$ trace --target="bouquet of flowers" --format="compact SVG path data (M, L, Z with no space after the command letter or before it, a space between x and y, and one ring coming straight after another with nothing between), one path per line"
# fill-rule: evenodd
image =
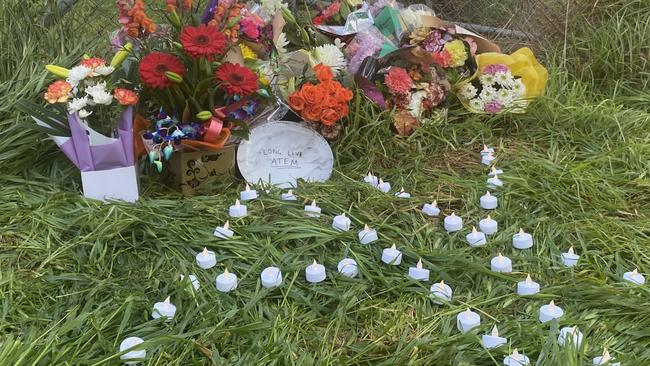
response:
M548 75L546 69L538 63L530 49L523 48L510 55L491 53L482 54L477 57L478 69L474 76L469 80L459 83L454 89L462 104L470 111L476 113L496 114L504 112L523 113L531 100L541 94L545 87Z
M307 74L296 90L287 97L288 105L317 131L321 133L326 139L332 140L337 138L341 130L341 125L336 123L338 122L349 114L348 102L354 97L352 91L346 88L339 82L334 79L334 75L330 67L323 64L318 64L313 68L314 78Z
M451 87L445 77L438 69L417 58L413 58L409 48L405 48L391 54L385 58L366 57L355 78L365 95L378 106L382 109L395 109L393 126L399 135L407 136L411 134L421 125L421 121L431 117L435 109L443 104Z
M434 28L432 29L423 27L415 30L409 35L410 40L410 44L415 46L412 50L413 54L418 57L427 57L431 59L434 64L445 72L449 78L457 79L466 78L473 74L476 69L475 55L477 50L477 46L473 39L469 37L461 37L455 34L455 28Z

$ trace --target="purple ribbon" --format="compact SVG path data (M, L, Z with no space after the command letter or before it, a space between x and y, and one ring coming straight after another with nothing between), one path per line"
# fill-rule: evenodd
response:
M202 15L201 20L202 24L206 24L212 20L213 19L215 10L218 4L218 0L210 0L205 9Z
M69 114L68 117L71 133L71 138L67 141L60 145L60 148L69 159L82 171L106 170L131 166L135 164L135 157L133 139L133 124L134 110L132 106L128 106L120 115L117 130L118 136L114 141L107 144L95 145L91 145L87 130L80 121L77 114Z

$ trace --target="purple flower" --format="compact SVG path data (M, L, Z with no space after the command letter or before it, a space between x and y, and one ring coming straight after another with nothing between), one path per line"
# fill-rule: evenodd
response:
M422 47L428 52L441 52L445 44L453 40L453 37L451 33L447 31L439 29L435 29L429 33L421 43Z
M484 109L485 112L491 114L495 114L501 111L503 107L501 103L495 100L494 100L485 104Z
M507 65L503 64L493 64L486 66L483 70L483 74L495 75L498 72L510 72L510 69Z

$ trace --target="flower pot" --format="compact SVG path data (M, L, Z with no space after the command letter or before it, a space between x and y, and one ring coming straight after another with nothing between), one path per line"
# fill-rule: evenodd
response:
M236 147L233 143L218 150L178 151L173 153L169 162L169 170L173 178L174 184L181 192L185 196L192 196L196 195L210 183L226 176L233 176L235 168L235 155Z

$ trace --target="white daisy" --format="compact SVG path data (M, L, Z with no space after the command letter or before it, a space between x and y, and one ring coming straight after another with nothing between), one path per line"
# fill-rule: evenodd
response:
M497 92L496 96L496 100L506 107L510 107L514 101L515 97L514 93L509 89L502 89Z
M492 86L484 86L480 94L479 93L479 98L485 103L489 102L490 101L495 97L496 91Z
M88 97L85 96L81 98L75 98L71 100L68 104L68 109L69 113L72 113L80 111L88 105Z
M332 44L328 44L321 46L314 48L314 55L317 61L326 65L330 67L335 74L342 70L346 68L347 64L344 55L338 47Z
M515 80L513 76L510 71L506 71L508 72L496 72L494 76L495 81L500 85L506 87L512 87L514 84Z
M516 79L513 84L512 89L514 92L515 96L519 98L523 98L525 96L526 92L526 88L522 80L520 79Z
M487 74L483 74L479 76L479 80L482 85L485 86L491 86L495 83L495 79L493 75Z
M467 100L470 100L476 97L477 92L477 88L473 85L470 83L466 83L468 84L464 84L460 91L460 96Z
M66 81L72 85L74 87L76 87L79 83L81 81L88 77L91 71L90 69L84 66L75 66L69 70L69 73Z
M479 98L475 98L469 101L469 105L472 110L479 111L483 111L484 109L485 103Z

